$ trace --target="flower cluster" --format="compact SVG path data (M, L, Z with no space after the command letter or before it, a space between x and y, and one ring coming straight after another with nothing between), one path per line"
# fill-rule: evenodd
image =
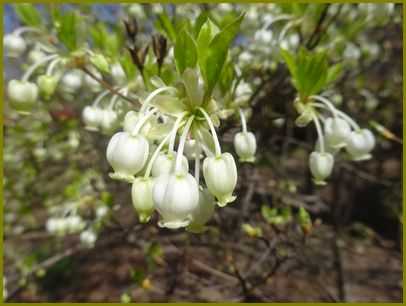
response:
M222 207L234 201L236 197L233 193L237 183L237 168L234 158L230 153L222 151L214 123L218 120L217 116L211 111L216 102L204 103L202 94L203 88L197 72L187 68L184 74L182 87L161 86L147 96L138 110L131 110L124 116L123 130L114 134L108 144L106 152L107 159L114 171L110 177L132 183L131 193L133 204L141 222L148 222L155 210L160 216L159 226L173 229L184 227L193 232L199 232L205 229L206 222L212 217L216 203ZM243 111L239 110L243 131L235 135L234 146L240 161L254 162L256 143L254 134L248 131ZM179 111L164 112L161 102L173 101L174 105L184 105ZM194 176L189 173L189 162L194 162ZM199 179L202 171L204 180ZM157 136L153 131L160 131ZM187 92L191 87L195 90Z
M304 103L298 99L295 100L295 107L300 115L296 120L296 125L301 127L306 126L309 122L314 122L318 135L318 139L314 151L310 154L309 161L309 166L316 185L326 185L325 181L331 174L333 169L335 156L340 150L345 149L351 160L358 161L366 160L371 158L371 152L375 145L375 137L369 129L362 128L349 116L335 107L333 103L323 96L317 95L313 95L308 98L308 102Z

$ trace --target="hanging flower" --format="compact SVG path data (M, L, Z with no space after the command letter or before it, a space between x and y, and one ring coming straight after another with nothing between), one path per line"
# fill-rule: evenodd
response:
M309 159L309 163L310 169L314 179L315 184L320 185L326 185L325 179L331 175L334 163L334 158L332 154L325 152L324 153L318 152L311 152Z
M152 196L153 182L152 178L136 178L133 183L131 192L133 205L139 216L140 223L145 223L149 221L154 210L154 204Z
M236 197L232 195L237 183L237 171L235 162L233 156L229 153L224 153L219 156L210 157L206 157L203 163L203 173L208 190L217 198L219 207L222 207L235 200Z
M193 212L197 207L199 199L199 191L197 183L193 176L188 173L184 174L166 174L162 175L156 179L153 189L153 200L156 208L162 218L159 222L159 226L173 229L188 226L191 221Z
M371 152L375 146L375 138L372 132L368 129L362 129L358 131L353 131L348 139L346 148L348 152L351 156L353 160L357 161L366 160L371 158Z
M325 120L324 126L326 141L329 146L335 148L340 148L346 146L347 140L351 133L351 128L349 124L343 119L339 118L332 118L330 117Z
M25 51L27 47L25 40L20 36L18 35L12 34L8 34L3 37L3 44L5 52L7 56L16 58L21 56Z
M168 174L173 172L174 171L175 163L175 158L176 158L175 154L171 153L162 153L157 156L157 157L154 162L152 168L152 176L154 177L158 177L164 174ZM182 173L187 173L189 170L189 166L187 158L184 156L182 156L181 169Z
M25 113L31 111L37 101L39 92L36 84L28 81L11 80L8 84L8 96L10 100L12 106L18 111Z
M93 106L87 106L83 109L82 114L82 118L85 124L85 128L88 130L93 131L97 131L102 120L103 115L103 111L97 107Z
M126 132L117 132L111 139L107 147L107 159L115 172L111 176L112 178L132 181L134 175L138 173L144 166L147 160L149 152L149 145L147 140L141 135L135 135L133 136Z
M241 162L254 162L255 160L255 156L256 148L257 148L255 135L251 132L240 132L235 135L234 140L234 147L237 154L238 155Z

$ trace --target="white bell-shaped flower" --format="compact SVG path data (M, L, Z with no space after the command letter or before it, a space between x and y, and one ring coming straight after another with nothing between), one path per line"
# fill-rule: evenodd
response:
M206 189L200 188L199 193L199 200L198 205L192 214L192 222L188 225L187 230L194 233L200 233L206 230L205 224L211 219L214 213L215 209L215 200L212 194Z
M104 133L110 133L116 129L118 125L117 121L118 117L116 112L114 110L110 109L106 109L102 111L102 114L101 127Z
M208 190L217 198L219 207L222 207L235 200L236 197L232 195L237 183L237 170L235 162L233 156L229 153L224 153L219 156L210 157L206 157L203 163L203 173Z
M62 91L69 94L75 94L81 87L83 83L83 73L79 70L75 69L75 70L68 71L68 72L64 74L60 81L59 85Z
M3 45L5 52L7 56L16 58L21 56L25 51L27 47L25 40L20 36L18 35L12 34L8 34L3 37Z
M80 241L84 246L89 248L93 247L97 239L97 237L93 230L84 230L80 235Z
M154 204L152 196L153 183L153 179L141 177L135 179L132 185L132 190L131 192L133 205L139 216L140 223L145 223L149 221L154 210Z
M149 144L143 135L137 135L133 136L126 132L119 132L114 134L107 147L107 151L106 153L108 161L116 173L109 175L113 178L132 181L134 175L138 173L144 166L148 158L149 150Z
M103 110L95 106L87 106L83 109L82 114L82 118L85 124L85 128L88 130L93 131L98 131L100 125L103 118Z
M314 181L316 185L326 185L325 179L331 175L333 168L334 162L334 158L332 154L325 152L311 152L309 159L309 165Z
M255 135L251 132L240 132L235 135L234 140L234 147L237 154L238 155L241 162L254 162L255 160L255 154L257 147Z
M197 207L199 199L199 191L197 183L193 176L188 173L184 174L165 174L155 179L153 190L153 199L155 207L161 216L162 218L159 222L159 226L174 229L187 226L191 221L193 212Z
M153 177L158 177L164 174L169 174L173 172L175 165L176 155L173 153L160 153L155 160L153 164L151 173ZM183 173L187 173L189 169L188 159L184 156L182 156L181 167L182 174Z
M371 158L371 152L375 146L375 137L372 132L368 129L362 129L358 131L353 131L348 139L346 148L353 160L357 161L366 160Z
M66 231L69 233L75 233L83 229L85 225L81 217L76 215L72 216L71 216L65 219L66 225Z
M338 118L327 118L324 123L324 126L326 141L328 145L334 148L340 148L346 146L347 140L351 133L351 128L349 124L344 119Z
M40 92L42 96L46 99L50 99L52 95L53 95L55 91L59 81L58 77L50 75L40 75L37 79L37 84Z
M10 102L14 109L21 112L26 113L31 111L37 101L39 92L37 85L34 83L26 81L12 80L8 83L8 95Z
M125 84L126 80L127 80L125 72L123 68L120 63L116 63L112 65L111 70L111 74L114 81L117 85L121 85Z

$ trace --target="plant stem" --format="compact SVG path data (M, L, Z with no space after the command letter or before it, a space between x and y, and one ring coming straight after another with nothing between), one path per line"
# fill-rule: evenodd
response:
M194 116L191 116L188 120L184 128L180 141L176 157L175 168L175 173L177 174L180 172L181 166L182 157L187 135L194 119Z
M205 118L211 130L211 131L215 146L215 152L216 156L220 156L221 154L221 149L215 128L209 116L206 111L202 108L199 108L200 112L201 111Z
M92 78L101 84L101 85L112 93L121 97L121 98L134 105L138 105L137 104L136 101L133 100L124 95L123 95L116 89L102 79L99 78L94 74L87 68L85 67L81 67L82 70ZM137 102L140 103L138 100Z
M47 62L58 57L58 55L51 55L49 56L48 56L35 63L31 66L29 68L23 76L21 80L23 81L27 81L37 68L38 68L43 65Z
M320 123L318 117L317 119L317 115L313 113L312 117L315 124L316 128L320 143L320 152L323 153L325 152L324 139Z
M242 130L245 134L247 131L247 126L245 117L240 107L239 109L239 113L241 120L242 126Z

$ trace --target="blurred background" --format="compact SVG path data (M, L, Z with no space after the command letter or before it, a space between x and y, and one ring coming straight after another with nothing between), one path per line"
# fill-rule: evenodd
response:
M146 41L155 30L157 14L165 10L171 18L195 19L205 9L215 17L247 12L231 55L240 68L249 87L247 99L252 109L248 124L257 136L258 150L256 164L240 164L236 202L217 212L207 231L200 235L157 228L156 221L143 225L139 224L133 209L128 185L109 179L105 151L109 136L84 130L80 112L86 104L82 99L70 99L61 95L51 102L40 106L29 116L21 116L4 104L4 279L7 301L20 302L147 302L182 301L205 302L229 301L286 302L297 301L402 302L402 187L401 183L402 155L402 6L392 4L327 4L321 5L231 4L224 3L215 5L62 5L61 10L78 10L106 23L111 31L124 34L122 19L130 16L136 19ZM313 185L308 167L308 156L316 139L315 130L309 127L297 128L294 124L296 114L292 103L295 95L286 66L280 61L278 47L272 43L272 37L283 25L270 26L271 21L283 15L294 16L300 24L289 31L282 43L285 48L292 50L304 45L310 50L322 46L326 47L333 62L342 62L345 70L328 94L338 107L375 133L377 144L371 160L355 163L342 158L338 160L328 185L321 188ZM78 233L56 236L47 231L46 224L60 208L76 206L83 217L97 227L97 241L92 248L81 247ZM21 59L3 58L5 81L19 77L25 68ZM12 5L5 5L4 28L7 34L21 26ZM232 148L232 137L239 129L231 119L219 128L224 146ZM38 5L39 9L47 19L46 5Z

